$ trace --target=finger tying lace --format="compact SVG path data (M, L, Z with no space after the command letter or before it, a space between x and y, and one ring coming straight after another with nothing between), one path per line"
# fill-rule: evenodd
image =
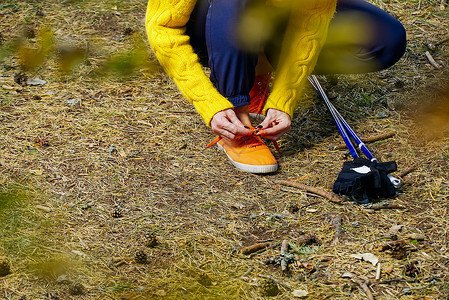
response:
M255 135L258 135L262 137L265 137L264 134L263 130L259 128L257 129L256 130L257 134ZM278 153L282 152L281 151L280 148L275 140L272 140L274 146Z
M251 126L244 126L251 131L246 135L245 135L241 137L246 137L257 136L264 137L264 133L262 129L258 128L255 128ZM218 136L205 147L208 148L209 148L216 144L216 143L222 139L222 137L220 136ZM274 141L272 141L275 148L279 153L281 152L279 147L276 141L272 140Z

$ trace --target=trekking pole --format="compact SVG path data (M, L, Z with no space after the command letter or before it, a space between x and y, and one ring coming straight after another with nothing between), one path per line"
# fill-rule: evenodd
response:
M320 98L324 101L333 118L342 137L349 151L353 158L358 158L359 156L354 146L351 141L351 137L354 140L358 147L366 156L369 160L375 162L379 162L372 154L369 150L364 143L350 126L344 119L338 111L333 105L328 98L321 85L315 75L310 75L308 79ZM399 188L401 184L400 180L390 175L388 175L391 182L395 188Z
M350 153L353 158L358 158L359 156L348 134L347 129L347 125L348 125L335 108L329 100L327 96L322 87L314 74L307 78L314 88L318 95L324 102L332 116L339 132L343 139Z

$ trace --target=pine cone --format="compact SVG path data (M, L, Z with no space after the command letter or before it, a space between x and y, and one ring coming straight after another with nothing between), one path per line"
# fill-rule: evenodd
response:
M19 72L21 73L18 73L14 74L14 81L18 84L22 86L26 86L27 84L28 76L26 74Z
M418 261L412 261L414 262L409 262L409 263L405 265L405 275L409 277L415 278L419 275L420 271L418 265Z
M149 233L145 234L144 239L145 246L150 248L154 247L159 243L156 235L152 232L147 232Z
M260 286L263 295L270 297L278 295L280 292L280 290L277 283L274 280L270 279L266 279L268 280L264 280Z
M135 258L136 263L143 264L149 263L148 262L147 257L147 254L142 250L138 250L135 254Z
M7 257L1 256L0 257L0 277L6 276L7 275L11 273L10 264L10 263Z
M75 283L69 286L69 293L72 295L84 295L85 293L85 287L80 283Z
M115 218L119 218L123 217L123 215L121 209L117 208L112 212L112 217Z

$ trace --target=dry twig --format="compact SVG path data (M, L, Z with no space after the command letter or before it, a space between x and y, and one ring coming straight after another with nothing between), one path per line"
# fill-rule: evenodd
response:
M260 249L250 254L249 255L250 259L251 258L269 249L273 249L279 246L282 243L277 242L275 243L273 243L267 247Z
M381 265L379 262L377 265L376 276L376 280L380 280L381 274Z
M379 202L377 203L372 203L364 207L364 209L369 210L373 210L390 209L403 209L407 208L397 203L383 202Z
M392 137L396 134L393 132L389 132L382 134L367 138L361 140L365 143L369 143L373 142L387 139ZM341 144L339 145L338 145L333 149L338 150L346 149L346 144Z
M374 300L374 298L365 281L363 281L359 279L353 279L353 282L357 283L363 290L366 294L368 299L370 300Z
M410 173L416 170L416 167L411 167L397 174L397 176L402 178L409 174Z
M275 180L274 183L281 185L285 185L287 186L294 187L305 190L312 193L322 196L326 198L332 202L340 204L343 201L335 195L331 193L321 189L313 187L308 186L298 182L295 182L287 180Z
M425 55L431 65L437 69L441 69L441 66L436 62L428 50L427 52L426 50Z
M362 245L362 248L365 248L368 244L378 241L387 239L391 239L391 236L382 236L366 242Z
M338 215L334 217L331 221L332 224L334 228L335 234L335 238L332 244L337 244L339 241L342 235L341 222L342 224L342 217L339 213Z
M283 255L287 254L288 248L289 245L287 240L283 240L283 241L281 245L281 255Z
M288 253L288 249L289 245L287 240L283 240L281 247L281 257L283 257ZM287 260L283 259L282 258L281 265L281 270L286 272L288 264Z
M269 242L265 242L263 243L259 243L246 247L241 250L241 253L244 255L248 255L258 251L266 248L270 246L270 244Z

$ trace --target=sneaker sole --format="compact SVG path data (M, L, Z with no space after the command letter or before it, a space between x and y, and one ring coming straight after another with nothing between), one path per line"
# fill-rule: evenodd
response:
M251 165L240 163L235 161L227 154L225 149L218 143L217 142L217 146L224 152L231 162L235 167L246 172L258 174L267 173L272 173L278 170L278 164L270 165Z

